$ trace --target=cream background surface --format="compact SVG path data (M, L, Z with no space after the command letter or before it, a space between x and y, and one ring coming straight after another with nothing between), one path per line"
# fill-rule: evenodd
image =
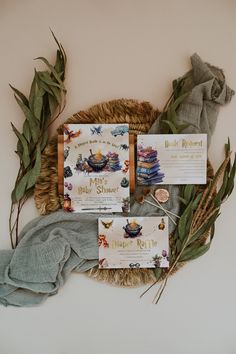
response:
M9 82L24 92L28 92L32 78L34 66L41 67L32 59L40 55L54 60L55 47L49 31L49 25L66 48L68 63L66 84L68 91L66 108L60 119L61 122L73 113L102 101L124 97L150 101L156 107L162 108L170 93L172 80L186 72L190 68L189 56L196 51L205 60L224 68L229 86L236 89L236 51L235 44L236 22L236 2L232 0L135 0L79 0L75 1L49 0L0 0L0 15L1 71L0 90L1 118L1 182L0 249L10 247L8 233L8 215L10 204L10 194L18 168L18 162L14 151L16 140L10 128L10 120L21 129L23 118L8 86ZM236 354L236 310L235 251L236 247L235 226L235 192L229 201L223 206L221 216L217 222L215 238L209 253L185 267L169 281L167 288L158 306L151 305L152 291L144 300L139 300L139 295L143 289L119 289L90 280L83 276L74 274L57 296L51 298L40 307L31 309L1 308L0 323L0 354L68 354L75 353L132 354L153 353L182 354ZM236 97L229 106L222 108L210 150L210 158L215 168L221 162L223 155L223 146L229 134L235 152L236 148L236 131L235 127ZM26 207L22 216L22 225L37 215L33 200Z

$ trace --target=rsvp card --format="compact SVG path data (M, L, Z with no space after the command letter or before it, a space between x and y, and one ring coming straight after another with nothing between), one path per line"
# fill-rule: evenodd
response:
M98 237L99 253L99 268L153 268L160 267L164 268L169 266L169 261L168 254L169 250L168 221L168 217L131 217L127 218L123 217L111 218L103 217L98 220L98 229L99 233Z
M151 134L149 135L138 135L137 140L137 164L136 175L138 184L143 185L168 184L206 184L207 168L207 134Z

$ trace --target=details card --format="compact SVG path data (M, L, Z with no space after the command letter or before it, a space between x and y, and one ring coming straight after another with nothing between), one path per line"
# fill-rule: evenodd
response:
M99 268L154 268L159 267L164 268L169 266L168 251L169 253L168 230L168 217L133 217L127 218L123 217L111 218L99 218L98 224Z
M129 124L64 124L64 210L70 212L128 212L129 210L129 145Z
M138 184L143 185L168 184L206 184L207 170L207 134L151 134L149 135L138 135L137 140L137 164L136 175Z

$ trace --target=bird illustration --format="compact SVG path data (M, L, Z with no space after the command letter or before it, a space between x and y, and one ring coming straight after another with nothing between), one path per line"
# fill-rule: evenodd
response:
M109 222L107 222L101 221L103 226L107 229L108 229L112 226L113 222L113 220Z
M67 136L65 140L63 141L68 144L71 143L74 138L78 137L81 133L80 128L79 130L74 132L74 131L69 129L69 125L65 124L64 127L64 135L66 135Z

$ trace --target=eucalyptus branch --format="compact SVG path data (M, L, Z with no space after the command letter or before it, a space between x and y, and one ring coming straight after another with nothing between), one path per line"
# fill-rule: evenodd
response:
M14 92L15 99L23 112L25 116L25 120L23 124L23 130L21 134L11 122L12 128L18 139L16 152L20 160L20 165L14 188L11 195L11 204L9 220L9 229L12 249L16 247L18 243L18 233L20 213L24 204L33 193L34 187L40 172L41 166L41 155L48 142L48 130L50 126L64 110L65 102L66 90L64 86L66 62L67 60L64 49L58 41L51 30L54 39L58 47L56 55L56 60L53 66L43 57L35 58L42 61L48 69L44 71L36 71L32 83L28 98L21 92L12 86L10 86Z

